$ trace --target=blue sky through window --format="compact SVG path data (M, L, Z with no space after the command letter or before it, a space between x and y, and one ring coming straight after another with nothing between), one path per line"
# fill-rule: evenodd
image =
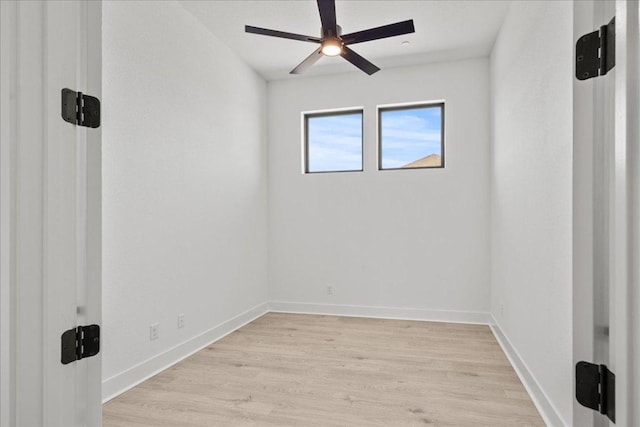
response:
M308 172L347 171L362 170L362 113L356 113L312 117L307 117L308 144L307 148L308 164Z
M381 164L383 169L410 167L440 166L442 151L441 136L442 110L440 105L406 109L382 110L380 114L381 126ZM426 159L429 155L431 160Z

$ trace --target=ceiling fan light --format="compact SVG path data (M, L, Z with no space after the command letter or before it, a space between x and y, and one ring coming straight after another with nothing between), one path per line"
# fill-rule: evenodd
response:
M336 56L342 54L342 43L337 39L327 39L322 42L321 50L324 55L331 56Z

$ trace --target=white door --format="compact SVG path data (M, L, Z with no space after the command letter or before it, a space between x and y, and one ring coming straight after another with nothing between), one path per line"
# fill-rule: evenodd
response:
M616 16L615 35L616 66L605 75L582 81L574 81L574 350L574 362L583 361L606 365L615 375L615 425L628 426L640 425L640 414L637 403L639 380L632 361L640 355L637 348L638 320L637 315L640 305L638 298L638 228L640 221L638 206L640 158L638 154L638 83L640 79L638 59L638 3L619 0L613 2L594 1L574 2L574 34L576 39L608 23L612 17ZM589 426L605 426L614 425L606 416L582 407L576 402L574 406L574 425Z
M80 325L101 324L101 168L101 129L90 129L65 122L61 115L61 89L68 88L101 98L101 3L97 1L0 1L2 96L1 124L2 148L2 281L0 329L2 336L0 391L2 404L0 422L4 426L72 426L101 425L101 362L100 355L63 365L61 361L61 334Z

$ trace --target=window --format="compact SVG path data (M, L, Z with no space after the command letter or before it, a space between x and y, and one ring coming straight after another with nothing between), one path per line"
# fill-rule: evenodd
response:
M395 169L438 168L444 167L444 103L405 106L383 107L378 108L379 156L379 170Z
M332 172L363 171L363 110L358 110L304 114L305 142L305 173Z

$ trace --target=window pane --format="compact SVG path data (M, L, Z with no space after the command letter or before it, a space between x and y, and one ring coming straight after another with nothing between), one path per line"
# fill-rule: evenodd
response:
M307 134L307 167L306 172L353 171L362 171L362 112L350 112L332 114L312 115L306 116Z
M380 125L380 163L381 169L392 169L438 167L443 167L443 132L442 125L443 105L431 105L430 106L401 108L380 109L379 115Z

